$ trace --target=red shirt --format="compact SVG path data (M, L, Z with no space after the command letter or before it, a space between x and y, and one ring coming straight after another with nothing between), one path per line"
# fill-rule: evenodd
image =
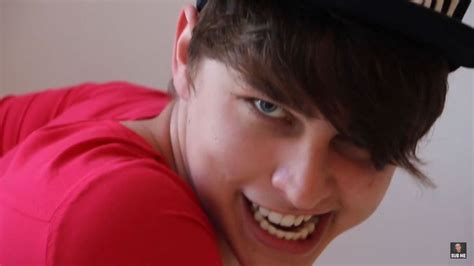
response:
M27 95L4 97L0 103L0 265L222 265L215 236L211 225L190 186L174 173L161 156L142 137L117 122L125 120L137 120L156 117L170 100L163 92L124 82L111 82L104 84L88 83L73 87L46 91Z

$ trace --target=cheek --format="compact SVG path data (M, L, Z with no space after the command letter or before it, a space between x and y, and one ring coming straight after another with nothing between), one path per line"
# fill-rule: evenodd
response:
M372 215L380 204L388 189L395 169L395 167L388 166L384 171L366 170L352 168L348 168L344 171L340 170L336 178L337 182L337 186L339 190L342 207L340 214L341 227L345 230L362 222Z
M263 137L248 118L248 116L237 104L230 101L220 100L222 101L214 101L204 106L199 111L195 110L190 110L191 115L187 126L187 136L186 151L191 174L203 178L205 176L214 178L216 183L218 181L225 182L238 182L249 178L253 178L262 174L263 169L266 169L270 164L265 155L271 152L267 146L266 149L262 143Z

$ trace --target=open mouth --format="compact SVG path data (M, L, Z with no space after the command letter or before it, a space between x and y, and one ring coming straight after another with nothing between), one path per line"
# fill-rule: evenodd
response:
M295 255L296 254L306 254L313 251L319 245L333 218L333 211L319 215L296 215L282 214L275 211L266 209L251 201L243 194L243 212L244 218L247 222L248 226L243 228L260 242L266 246Z
M251 208L254 218L263 230L267 231L270 234L282 239L295 241L304 240L310 236L314 232L315 228L319 221L319 216L301 215L299 216L282 214L277 212L268 210L254 203L253 202Z

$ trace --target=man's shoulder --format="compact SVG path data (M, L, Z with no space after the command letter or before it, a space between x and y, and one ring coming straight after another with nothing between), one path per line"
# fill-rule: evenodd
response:
M142 140L130 134L115 121L105 120L103 121L85 121L77 123L47 126L34 132L4 158L0 162L0 191L3 199L12 202L25 212L40 219L48 220L59 205L74 193L80 193L84 196L85 191L93 186L105 187L124 182L123 186L151 186L163 191L160 195L164 199L171 196L192 202L194 199L186 185L168 166L162 157Z

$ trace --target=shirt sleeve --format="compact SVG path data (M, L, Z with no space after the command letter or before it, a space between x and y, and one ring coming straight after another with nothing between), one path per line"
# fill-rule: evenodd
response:
M130 171L122 169L107 175L107 178L100 178L78 194L77 198L71 200L70 204L65 204L53 220L48 253L48 265L204 265L208 266L222 265L216 240L209 223L202 219L204 214L195 202L189 199L188 195L168 177L161 178L151 171L136 168Z
M73 96L73 91L80 91L95 85L91 83L85 83L80 85L56 89L49 89L44 91L19 95L9 95L0 99L0 157L14 147L35 130L45 125L65 111L69 107L81 101L83 98Z

